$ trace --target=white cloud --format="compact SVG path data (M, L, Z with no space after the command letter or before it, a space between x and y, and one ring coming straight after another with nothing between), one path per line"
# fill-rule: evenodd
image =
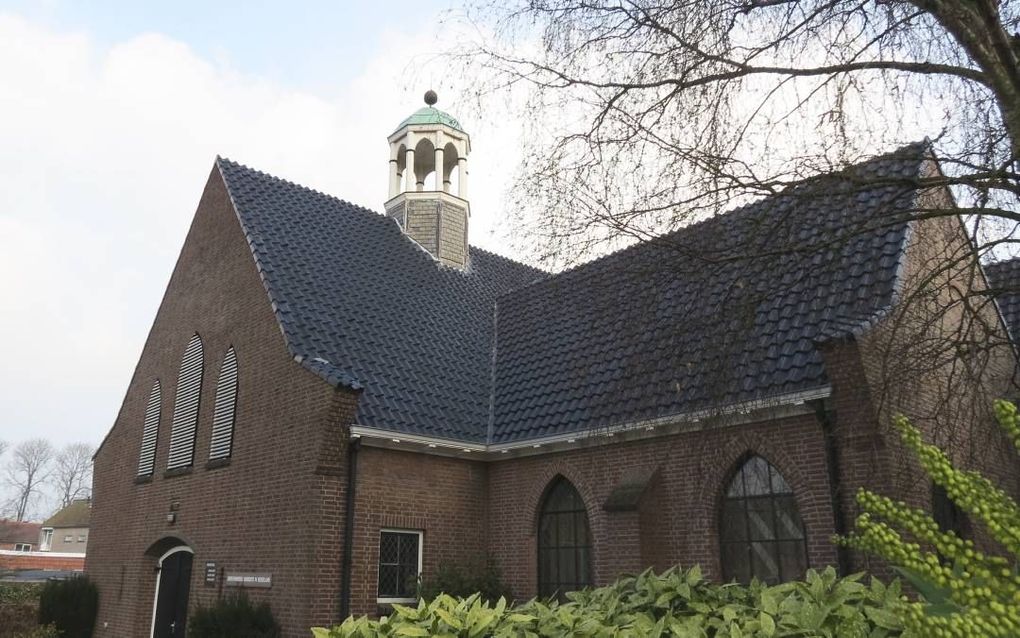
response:
M419 104L425 85L404 89L408 65L418 52L437 49L432 33L387 32L381 39L374 58L362 61L361 75L330 99L290 90L199 56L185 44L159 34L142 34L108 48L99 46L85 33L55 32L14 16L0 14L0 199L0 358L0 438L9 442L42 435L58 445L75 439L97 443L112 424L216 153L379 210L386 193L387 133ZM465 122L473 136L472 179L472 242L501 251L499 238L489 233L500 212L501 197L518 152L513 123L475 131ZM415 77L436 77L441 68L423 72L419 65ZM448 107L455 96L440 96Z

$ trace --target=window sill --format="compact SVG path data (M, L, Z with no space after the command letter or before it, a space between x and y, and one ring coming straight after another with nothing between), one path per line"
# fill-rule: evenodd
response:
M207 462L205 466L205 470L210 470L218 468L225 467L230 465L231 460L228 456L227 458L214 459Z
M149 474L150 475L146 475L136 476L134 480L134 484L144 484L151 483L153 479L153 475Z
M417 605L419 599L415 598L377 598L377 604L381 606L386 605L400 604L401 605Z
M193 468L190 466L186 467L183 467L166 470L163 474L163 478L168 478L176 476L187 475L193 473Z

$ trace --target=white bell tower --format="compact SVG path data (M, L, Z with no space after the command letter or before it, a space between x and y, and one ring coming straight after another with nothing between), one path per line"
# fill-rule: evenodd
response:
M470 138L454 117L433 107L439 98L433 90L425 93L426 105L404 120L388 138L390 149L389 172L389 196L385 206L386 214L396 220L406 235L422 246L443 265L465 269L469 263L468 235L469 205L467 200L468 172L467 160L470 149Z

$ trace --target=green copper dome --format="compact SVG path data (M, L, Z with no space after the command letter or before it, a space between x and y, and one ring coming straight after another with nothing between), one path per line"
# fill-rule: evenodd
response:
M443 124L461 132L466 133L463 129L458 121L451 115L432 106L427 106L418 110L402 122L397 128L398 131L406 126L413 125L426 125Z

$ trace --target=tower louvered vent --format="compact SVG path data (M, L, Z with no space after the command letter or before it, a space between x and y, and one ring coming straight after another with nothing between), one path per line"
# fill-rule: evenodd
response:
M179 373L172 420L168 470L191 466L193 462L194 449L203 373L203 348L201 338L196 334L192 338L183 357Z
M138 471L138 476L149 476L154 472L155 457L162 402L161 385L157 378L152 386L145 412Z
M232 450L232 439L235 417L235 412L238 383L238 370L235 350L231 346L225 356L220 371L217 387L209 457L212 460L230 458Z

